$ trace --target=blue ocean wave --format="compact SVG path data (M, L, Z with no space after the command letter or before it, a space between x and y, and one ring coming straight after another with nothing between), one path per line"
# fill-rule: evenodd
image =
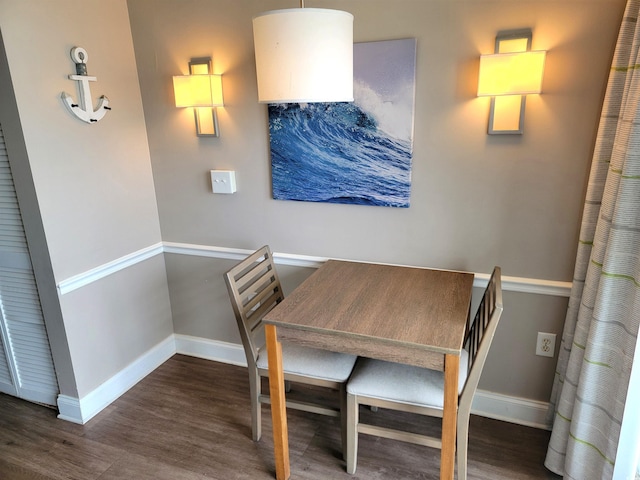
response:
M400 207L409 207L411 176L411 142L394 138L379 129L376 120L354 103L322 103L300 104L269 104L269 120L274 199Z

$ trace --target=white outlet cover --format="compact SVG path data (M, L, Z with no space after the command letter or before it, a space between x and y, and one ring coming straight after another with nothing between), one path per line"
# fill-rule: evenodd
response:
M211 175L212 189L213 193L228 194L232 194L236 192L236 186L235 171L227 170L210 170Z
M543 332L538 332L536 347L536 355L541 356L550 357L554 357L555 351L556 334L547 333Z

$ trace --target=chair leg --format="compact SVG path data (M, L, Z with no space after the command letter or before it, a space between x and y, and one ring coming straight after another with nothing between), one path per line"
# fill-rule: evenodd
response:
M457 465L458 469L457 476L457 480L467 480L467 462L468 440L468 432L470 415L459 412L457 422L457 439L456 443L457 459Z
M345 461L347 458L347 410L346 389L346 385L344 382L340 387L339 393L340 397L340 417L341 439L341 444L342 448L343 458Z
M252 435L253 441L259 441L261 437L261 405L260 401L261 389L261 379L257 369L253 369L249 368L249 372L251 405Z
M356 396L348 394L346 396L347 408L346 406L347 414L347 429L346 434L347 438L346 445L346 465L347 473L354 474L356 470L357 462L358 436L357 426L359 419L359 407Z

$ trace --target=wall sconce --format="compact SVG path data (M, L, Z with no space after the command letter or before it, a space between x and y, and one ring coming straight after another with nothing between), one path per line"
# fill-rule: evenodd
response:
M196 126L196 132L198 136L208 136L219 137L219 131L216 107L224 106L223 100L221 75L211 74L211 57L192 59L189 63L190 75L173 76L173 82L175 97L176 107L193 107Z
M477 96L492 96L489 119L488 134L522 134L524 127L524 116L526 100L526 95L541 93L542 82L546 51L531 51L531 43L532 35L530 29L500 34L496 37L495 48L495 53L490 55L481 55L478 88Z
M253 28L259 103L330 102L353 101L353 15L344 11L310 8L305 8L302 0L300 8L269 11L253 17Z

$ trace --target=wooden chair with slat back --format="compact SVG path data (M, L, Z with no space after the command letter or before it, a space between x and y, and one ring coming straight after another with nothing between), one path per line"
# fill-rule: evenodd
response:
M253 440L258 441L261 436L261 403L270 403L269 395L261 393L261 377L268 377L268 362L266 349L264 345L264 328L262 319L268 312L284 299L284 295L269 246L264 246L230 269L224 276L246 356L250 382L252 432ZM340 396L340 408L331 408L325 405L287 400L286 407L322 414L341 417L343 448L346 444L346 415L342 414L346 407L346 382L355 364L356 356L315 349L287 343L282 343L283 368L285 381L325 387L338 391Z
M372 359L360 358L347 385L347 452L346 457L348 473L355 473L357 460L358 433L363 433L438 448L442 446L441 439L400 430L359 423L359 404L442 418L444 399L444 372ZM468 429L471 406L488 352L503 310L500 267L495 267L474 317L470 317L467 324L463 351L460 360L459 391L459 403L457 415L457 450L458 480L466 480L467 470Z

